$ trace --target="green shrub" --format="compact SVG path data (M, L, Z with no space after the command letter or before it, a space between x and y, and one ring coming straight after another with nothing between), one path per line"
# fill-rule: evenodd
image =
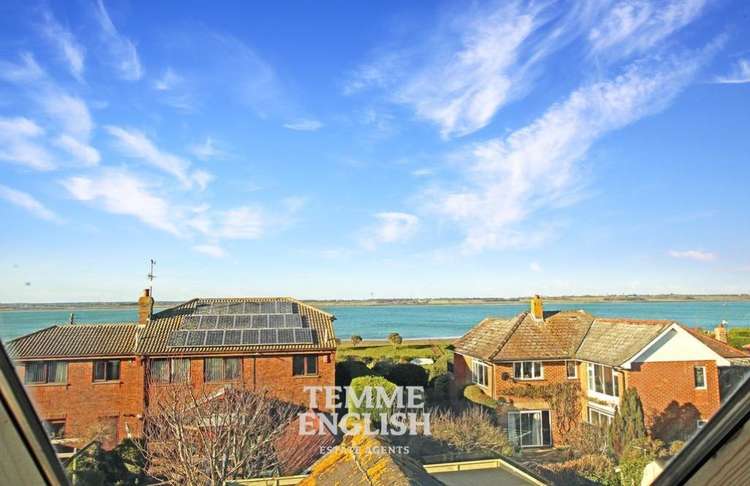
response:
M374 374L362 361L352 360L337 362L335 367L336 375L336 386L349 386L352 380L358 377L368 375Z
M611 424L609 434L612 449L618 456L622 454L626 447L634 441L644 438L646 435L643 407L636 388L628 388L623 394Z
M386 376L387 379L399 386L413 386L426 387L428 380L428 372L421 366L409 363L400 363L395 365Z
M669 454L661 441L646 437L635 440L626 446L620 459L619 464L622 483L627 486L632 485L640 485L644 469L652 461L660 457L664 457Z
M385 359L376 362L372 369L373 374L381 376L387 376L391 371L396 364L393 360L389 359Z
M371 387L374 395L377 388L382 388L390 397L396 389L396 385L382 377L378 376L361 376L352 380L350 385L353 391L360 397L367 387ZM373 398L373 406L369 407L365 400L360 406L356 406L352 401L350 395L347 399L347 406L350 413L369 414L374 421L378 421L381 413L390 413L390 409L383 406L379 406Z
M448 364L451 356L447 353L445 353L437 358L434 362L429 368L429 379L431 380L448 372Z
M362 337L358 335L352 335L350 339L351 339L352 345L356 347L356 346L362 342Z
M576 485L590 485L592 481L595 483L607 486L620 486L619 478L615 470L615 464L609 456L602 454L587 454L578 458L563 462L544 464L544 468L552 474L542 474L552 480L554 484Z
M451 398L450 394L452 379L450 374L446 373L435 378L431 381L432 389L431 399L439 403L449 402Z
M403 340L399 333L393 332L388 335L388 340L394 347L399 345L402 344Z
M464 388L463 393L464 397L468 400L474 403L490 408L494 409L498 406L498 402L489 396L477 385L469 385Z

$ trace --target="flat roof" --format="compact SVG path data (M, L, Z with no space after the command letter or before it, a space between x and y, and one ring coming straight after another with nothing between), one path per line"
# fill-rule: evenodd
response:
M510 472L500 468L492 468L488 469L482 469L455 471L438 473L431 473L432 476L449 486L491 486L495 485L512 486L527 486L532 483Z

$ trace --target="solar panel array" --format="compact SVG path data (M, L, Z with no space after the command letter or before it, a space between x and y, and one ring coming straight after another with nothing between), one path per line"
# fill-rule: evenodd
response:
M204 304L199 304L193 314L183 318L180 328L172 332L168 339L168 346L173 347L233 346L250 345L301 344L312 344L314 340L314 332L300 314L296 303L280 301L272 302L243 302Z

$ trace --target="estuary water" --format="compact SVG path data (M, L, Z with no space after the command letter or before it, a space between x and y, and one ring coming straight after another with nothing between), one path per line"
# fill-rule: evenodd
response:
M509 317L527 309L527 304L482 304L478 305L404 305L382 306L322 306L337 317L334 323L336 335L346 341L354 333L366 339L384 338L391 332L399 332L403 338L452 337L461 335L486 316ZM750 301L736 301L688 301L684 302L600 302L564 304L546 303L545 310L557 310L583 309L597 316L608 317L625 317L645 319L669 319L694 327L712 328L724 319L730 327L750 327ZM54 324L68 323L71 310L55 311L22 311L0 312L0 339L8 340ZM90 310L83 309L75 311L75 320L80 323L132 321L136 319L136 310L108 310L104 309Z

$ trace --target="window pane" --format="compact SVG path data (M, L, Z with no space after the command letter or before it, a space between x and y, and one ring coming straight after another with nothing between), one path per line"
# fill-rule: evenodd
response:
M524 378L528 379L532 377L532 363L530 362L523 362L522 364L523 378Z
M190 360L185 358L181 358L172 360L171 376L171 381L174 383L189 382L190 366Z
M522 363L518 362L514 363L514 377L517 378L521 378L522 376Z
M705 368L703 367L696 367L694 368L695 376L695 386L699 388L705 387Z
M595 390L594 371L594 366L593 364L589 364L587 365L588 377L588 386L590 390Z
M241 358L224 358L224 379L227 381L237 380L240 378L241 370Z
M106 362L106 380L109 381L119 380L120 376L120 360L114 360Z
M106 362L102 361L94 361L94 381L104 381L106 378Z
M577 373L576 363L573 361L566 361L566 370L567 376L568 378L572 378L576 377Z
M508 412L508 434L510 443L514 445L518 445L519 433L518 428L520 425L517 412Z
M169 381L169 361L166 359L159 359L151 361L150 369L151 381L158 383L165 383Z
M317 356L307 356L306 359L307 374L312 375L317 374Z
M48 362L48 381L52 383L67 383L67 362Z
M302 356L294 356L293 359L293 375L295 376L304 375L304 357Z
M204 382L216 382L222 380L222 374L223 362L222 358L206 358L204 361Z
M613 371L613 376L614 394L615 396L619 396L619 383L617 373L614 373Z
M27 363L26 367L25 380L26 383L42 383L46 382L46 363L42 362L33 362L31 363Z
M533 377L536 378L541 378L542 376L542 363L540 362L533 362L534 368Z
M595 365L594 368L595 386L595 390L600 393L604 393L603 367L600 365Z
M614 393L613 389L612 376L612 368L604 368L603 372L605 389L605 394L612 396Z

